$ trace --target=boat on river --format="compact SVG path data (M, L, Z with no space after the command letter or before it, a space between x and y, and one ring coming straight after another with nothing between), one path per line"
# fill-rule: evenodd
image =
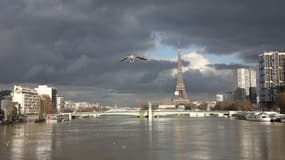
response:
M46 122L49 123L54 123L67 121L71 121L71 113L61 113L59 114L47 114L46 118Z
M270 115L265 113L261 113L261 114L256 115L256 121L266 122L270 122L271 120L271 119Z
M260 113L256 115L252 113L253 114L250 114L246 115L246 120L251 121L267 122L270 122L271 120L271 118L269 114L265 113Z

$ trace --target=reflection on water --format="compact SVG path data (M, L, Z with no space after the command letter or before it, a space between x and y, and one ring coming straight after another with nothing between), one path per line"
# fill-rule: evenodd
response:
M277 160L285 159L285 124L279 123L263 123L226 119L219 119L201 118L197 119L181 118L162 118L151 121L132 118L119 118L105 117L103 118L87 120L77 120L70 123L48 124L22 124L14 126L4 126L0 127L0 159L9 159L16 160L20 159L39 160L60 159L64 160L75 159L137 159L141 160L150 159L176 160L193 159L271 159Z
M240 133L240 139L241 143L240 145L241 151L241 155L239 155L243 158L256 159L284 159L285 153L284 155L285 148L284 125L279 123L273 123L275 124L269 123L249 123L243 122L242 124L241 122Z
M9 126L2 127L3 130L1 134L1 142L3 142L1 146L1 152L0 151L1 155L0 157L5 157L5 159L11 159L15 160L28 159L50 159L51 152L52 134L52 127L45 124L34 124L28 123L23 125ZM3 151L5 151L2 153L1 153Z
M20 128L19 127L15 128L14 136L11 136L11 139L7 142L10 143L11 141L11 151L10 155L11 159L23 159L24 157L24 150L22 150L26 148L24 148L25 142L27 145L27 139L25 137L24 132L24 128ZM25 141L26 139L26 143Z

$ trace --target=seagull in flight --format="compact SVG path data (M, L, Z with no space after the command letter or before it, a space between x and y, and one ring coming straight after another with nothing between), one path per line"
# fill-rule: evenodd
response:
M148 59L145 58L140 56L136 56L131 54L131 55L125 57L120 60L120 62L127 60L129 60L129 62L134 63L135 59L146 60Z

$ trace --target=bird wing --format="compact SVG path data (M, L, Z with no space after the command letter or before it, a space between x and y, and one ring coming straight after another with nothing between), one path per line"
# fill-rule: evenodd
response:
M136 56L136 58L143 60L148 60L145 58L140 56Z
M120 62L124 61L125 60L129 58L127 57L125 57L121 59Z

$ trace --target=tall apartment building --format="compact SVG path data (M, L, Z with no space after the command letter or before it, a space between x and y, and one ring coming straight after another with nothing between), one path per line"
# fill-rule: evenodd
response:
M234 96L235 100L244 100L249 99L251 102L256 103L256 71L252 69L243 68L239 68L233 71L233 84Z
M17 108L20 112L22 114L38 114L40 111L40 97L35 89L25 88L21 86L15 85L12 94L12 101L17 103L18 104L18 108Z
M273 51L271 52L265 52L259 55L259 80L258 84L259 88L259 100L262 105L270 106L275 100L276 95L280 92L284 90L284 68L285 56L285 52Z

